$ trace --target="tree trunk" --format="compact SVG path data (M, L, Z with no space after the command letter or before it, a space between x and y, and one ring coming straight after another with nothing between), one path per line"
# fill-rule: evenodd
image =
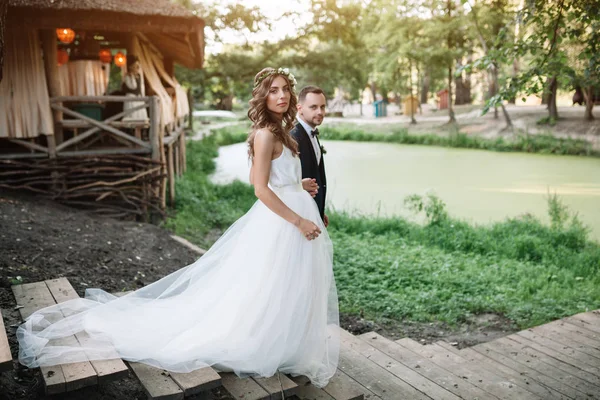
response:
M455 115L453 108L453 102L452 95L453 97L452 86L452 82L453 72L452 74L453 69L451 65L448 68L448 105L449 119L449 123L454 123L456 122Z
M554 77L550 80L548 100L548 105L549 117L558 120L558 114L556 101L557 91L557 77Z
M371 93L372 91L373 101L376 101L376 86L375 82L372 82L370 85Z
M506 121L507 125L504 129L513 129L513 126L512 121L504 105L505 104L501 104L501 108Z
M595 119L593 115L594 100L593 95L593 89L592 85L587 87L583 88L583 93L585 101L585 110L584 119L588 121L591 121Z
M4 43L5 43L4 39L6 23L6 18L8 7L8 1L0 1L0 83L2 80L3 72L4 56L5 48Z
M427 103L428 99L428 95L430 88L430 73L429 69L426 69L422 79L420 103L423 104Z
M470 78L471 78L470 74L466 74L466 78L463 78L463 76L455 77L456 94L455 97L455 105L462 105L471 103L471 90L470 86L471 86ZM457 58L457 66L462 66L462 60Z
M491 73L490 71L491 76L490 83L489 94L490 98L496 95L498 91L498 73L496 68L492 68ZM494 119L499 119L498 107L496 105L494 108Z
M517 58L515 58L515 59L513 62L513 71L512 75L513 79L516 78L519 72L519 62ZM516 104L516 94L515 94L508 99L509 104Z
M414 117L413 97L413 91L412 70L412 60L409 59L409 88L410 88L408 101L409 99L409 104L411 120L411 124L416 124L417 122ZM401 102L399 106L402 106Z

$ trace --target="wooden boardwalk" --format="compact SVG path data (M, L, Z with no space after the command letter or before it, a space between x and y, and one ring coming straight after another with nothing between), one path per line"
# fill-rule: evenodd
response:
M211 368L204 368L188 374L175 374L137 363L125 363L120 360L96 361L41 368L48 394L64 392L122 377L133 372L145 389L149 399L179 399L222 386L236 399L252 400L265 399L281 399L283 390L285 398L310 400L413 399L600 399L600 311L592 311L559 320L469 348L458 349L445 342L423 345L408 338L392 341L372 332L357 337L340 328L341 342L340 360L337 373L326 388L320 389L311 385L305 377L274 376L270 378L250 378L240 379L229 373L218 373ZM39 308L73 298L78 295L64 277L56 280L14 286L13 291L23 319ZM86 335L78 334L63 341L73 344L83 343ZM2 347L2 332L0 332L0 351Z

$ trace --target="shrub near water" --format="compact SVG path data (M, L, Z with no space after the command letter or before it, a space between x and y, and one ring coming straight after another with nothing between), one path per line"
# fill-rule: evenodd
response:
M426 224L419 225L398 217L372 217L351 215L345 212L330 211L331 224L328 230L334 243L334 267L342 312L364 313L366 317L375 319L382 317L420 321L436 320L457 324L474 314L488 312L499 313L513 320L523 328L586 310L600 308L600 245L590 240L586 229L576 216L572 215L556 196L549 196L548 203L551 225L545 225L533 216L527 215L486 226L476 226L453 218L446 213L444 203L432 194L426 197L410 196L406 204L417 213L426 213ZM188 171L177 183L177 205L166 226L206 249L232 223L247 211L256 200L251 186L240 182L223 185L212 184L207 176L215 170L214 158L218 153L219 136L190 143L188 147Z
M368 132L359 128L340 128L324 126L320 128L320 136L322 140L356 141L361 142L380 142L415 145L427 145L444 147L478 149L502 152L523 152L548 154L589 156L600 157L600 152L594 150L587 141L578 139L565 139L542 134L530 135L522 133L510 138L503 138L489 139L478 136L471 136L457 131L447 136L433 134L411 135L405 128L392 128L389 133L378 133ZM242 142L246 140L250 125L239 125L216 130L222 145Z

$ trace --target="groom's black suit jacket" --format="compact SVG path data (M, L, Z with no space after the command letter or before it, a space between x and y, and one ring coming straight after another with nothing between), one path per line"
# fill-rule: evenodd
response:
M298 144L302 169L302 178L314 178L319 186L318 192L314 199L317 204L321 218L324 219L324 212L327 187L323 155L321 154L320 162L318 164L313 145L309 137L310 133L307 133L302 124L298 123L290 133Z

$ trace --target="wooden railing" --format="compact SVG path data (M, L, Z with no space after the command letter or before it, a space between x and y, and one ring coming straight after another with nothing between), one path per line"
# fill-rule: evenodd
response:
M57 112L67 115L75 119L60 119L55 121L56 137L55 147L48 146L49 157L87 155L118 154L151 154L152 159L160 160L160 143L159 139L160 119L159 98L155 96L149 97L114 96L64 96L51 98L51 108ZM101 102L138 102L142 103L132 108L125 110L100 121L64 106L64 103ZM83 150L78 148L67 150L74 147L82 146L86 148L95 143L99 132L110 136L127 147L121 148ZM121 120L141 109L148 109L148 120ZM63 133L65 129L73 131L73 136L67 140L62 141ZM148 140L143 140L141 133L142 129L148 129ZM132 130L134 134L121 130L125 128ZM79 129L87 129L80 133Z
M101 159L109 163L113 160L118 164L123 157L134 159L140 156L148 159L148 166L152 171L152 177L134 175L136 182L133 186L140 186L138 179L144 179L143 198L157 198L160 204L155 205L164 210L167 200L173 205L175 199L175 179L186 171L185 144L185 130L188 126L190 115L181 116L161 128L161 110L158 96L137 97L123 96L63 96L50 98L51 107L53 111L55 131L53 135L29 139L7 139L29 150L29 152L5 153L0 154L0 167L15 171L5 185L21 184L27 164L9 160L26 158L37 159L43 158L56 159L56 163L50 165L60 169L63 162L71 162L68 158L80 156L93 158L97 156L106 156ZM104 105L110 103L138 102L134 107L119 112L118 106L114 115L106 116L99 120L74 109L77 103L95 103ZM138 120L126 118L140 109L147 109L148 119ZM127 182L115 181L103 182L114 190L113 185L126 185ZM148 206L145 201L138 201L144 209ZM48 170L45 165L41 167L42 172ZM88 163L88 158L84 158L81 163ZM62 185L70 184L65 180ZM59 175L51 171L54 177Z

